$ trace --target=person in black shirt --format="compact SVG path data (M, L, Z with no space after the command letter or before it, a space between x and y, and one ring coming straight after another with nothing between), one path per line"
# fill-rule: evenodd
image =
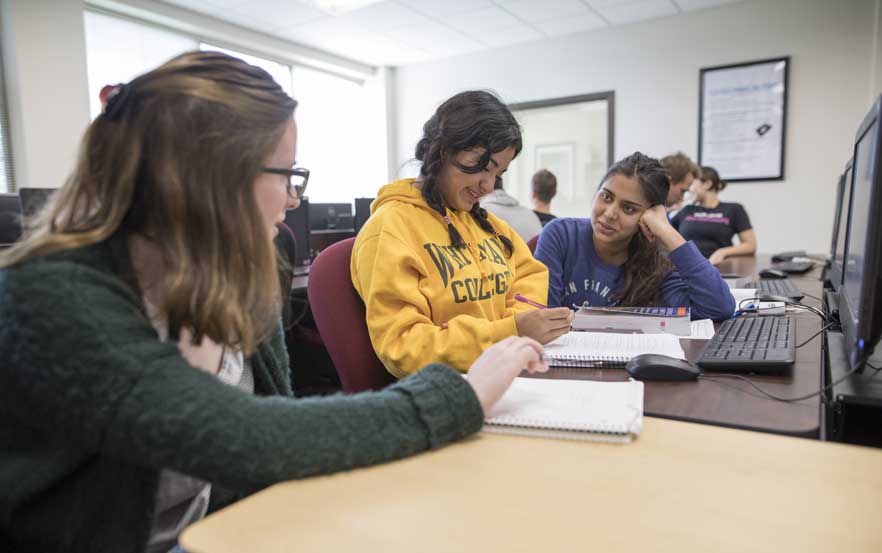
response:
M700 178L695 180L689 190L695 196L695 204L684 207L672 218L671 223L685 239L693 241L712 264L717 265L730 256L751 255L756 252L757 241L748 216L742 205L735 203L720 202L718 195L728 184L719 178L717 171L711 167L702 167ZM733 245L732 238L737 233L740 244Z
M546 169L541 169L534 174L531 181L532 189L532 199L534 210L543 227L556 217L550 213L550 203L552 199L556 195L557 181L555 175Z

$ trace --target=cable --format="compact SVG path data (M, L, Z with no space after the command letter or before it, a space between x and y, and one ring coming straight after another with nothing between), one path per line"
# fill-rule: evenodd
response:
M821 302L825 301L816 296L801 291L801 293L805 296L816 300L820 302Z
M736 312L736 316L742 313L757 313L761 311L779 309L775 307L769 308L763 308L755 307L752 309L744 309L742 305L746 302L755 302L757 306L762 301L758 298L745 298L740 301ZM818 309L798 302L788 301L782 301L787 306L806 310L814 313L820 317L826 325L830 323L830 322L824 313Z
M810 311L818 315L825 323L829 323L826 315L820 310L814 307L810 306L797 302L785 302L786 305Z
M818 331L810 337L801 343L793 347L796 349L800 348L808 343L823 332L831 328L834 324L832 321L824 326Z
M711 379L718 378L735 378L746 382L762 394L774 400L784 402L793 402L800 401L820 395L837 384L856 373L865 365L866 361L863 361L854 368L844 374L837 380L815 392L806 395L793 398L786 398L769 393L761 388L751 380L743 376L734 374L716 374L710 375L703 373L699 374L699 378L707 378Z

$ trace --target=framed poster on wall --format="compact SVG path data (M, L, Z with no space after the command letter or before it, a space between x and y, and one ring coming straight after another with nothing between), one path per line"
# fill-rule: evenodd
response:
M566 198L572 197L573 193L574 167L574 159L575 145L571 143L564 143L560 144L536 144L535 151L533 173L541 169L549 170L557 177L557 193Z
M716 167L721 178L730 182L747 181L780 180L784 179L784 169L789 63L789 57L771 59L700 69L699 118L699 135L698 156L700 165Z

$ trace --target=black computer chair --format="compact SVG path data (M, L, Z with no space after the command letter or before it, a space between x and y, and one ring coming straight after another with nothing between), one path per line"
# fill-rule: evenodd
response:
M0 248L7 247L18 240L22 234L21 213L21 205L19 196L16 194L5 193L0 195Z

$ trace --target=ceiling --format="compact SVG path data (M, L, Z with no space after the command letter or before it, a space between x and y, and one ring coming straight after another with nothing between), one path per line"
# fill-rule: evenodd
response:
M231 22L244 27L372 65L406 65L516 44L664 17L673 17L692 11L737 2L742 0L382 0L341 15L332 15L319 9L308 0L163 0L167 3Z

